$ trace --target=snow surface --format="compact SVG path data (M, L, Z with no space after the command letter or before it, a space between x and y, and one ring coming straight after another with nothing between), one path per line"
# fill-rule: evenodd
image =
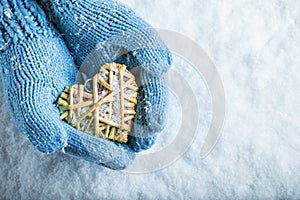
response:
M24 137L19 134L12 121L4 102L1 83L0 102L0 159L1 163L0 174L0 198L24 199L201 199L300 199L300 128L299 124L300 90L299 72L300 56L300 3L294 0L214 0L210 1L198 0L181 1L177 0L123 0L155 27L177 31L195 40L209 55L217 67L224 84L226 96L226 118L221 138L216 147L206 159L200 160L199 155L203 137L209 127L211 107L208 94L200 79L198 100L201 112L199 134L186 154L171 166L157 172L137 175L107 169L62 154L44 155L35 150ZM172 119L168 121L168 127L178 130L180 116L176 115L178 107L171 106L170 114ZM162 136L153 151L174 137L170 135ZM176 57L174 67L181 68L188 65ZM176 105L180 103L175 98L170 100Z

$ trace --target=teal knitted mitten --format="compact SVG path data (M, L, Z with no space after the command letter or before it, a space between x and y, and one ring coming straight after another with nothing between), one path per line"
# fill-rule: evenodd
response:
M124 169L135 157L133 151L126 145L121 145L104 139L93 137L78 131L59 119L59 112L54 103L63 90L66 85L72 85L77 73L77 69L62 38L56 32L50 24L44 13L35 2L24 0L13 1L1 0L0 5L0 13L4 13L0 16L0 64L5 98L11 114L17 127L30 141L37 149L45 153L51 153L61 149L67 154L99 164L114 169Z

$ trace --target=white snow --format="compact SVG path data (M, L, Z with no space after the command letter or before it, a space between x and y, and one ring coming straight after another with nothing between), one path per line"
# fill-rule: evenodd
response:
M71 158L61 153L46 156L38 152L16 129L4 103L2 87L0 83L0 159L1 163L0 174L1 178L0 189L1 197L15 199L86 199L244 199L296 199L300 197L300 121L300 91L299 71L300 57L300 3L294 0L254 0L214 0L210 1L198 0L181 1L177 0L143 0L121 0L133 8L155 27L173 30L181 33L196 41L208 54L216 65L224 84L226 96L226 118L220 141L208 157L202 161L199 156L204 136L208 129L211 119L211 105L208 92L202 80L197 81L199 106L200 116L199 133L191 147L182 157L169 167L153 173L135 175L99 167L87 162ZM171 107L171 115L167 125L176 132L180 118L176 113L181 112L179 107ZM160 137L158 143L151 151L158 151L175 137L171 131L165 131L171 135ZM174 67L182 70L189 65L176 57ZM180 105L173 94L173 105Z

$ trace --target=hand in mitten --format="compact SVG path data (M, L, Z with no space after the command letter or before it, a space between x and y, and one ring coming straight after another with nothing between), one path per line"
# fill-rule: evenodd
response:
M100 43L111 39L115 37L120 39L113 42L119 42L119 44L114 44L126 49L131 52L120 57L117 62L125 64L129 67L130 71L135 71L136 78L139 86L138 103L136 108L137 114L134 119L133 131L129 135L129 146L137 152L148 149L154 144L157 133L161 131L164 127L166 122L167 96L165 81L165 74L171 64L172 58L170 53L161 40L157 33L143 20L139 17L130 9L124 5L112 0L64 0L60 1L54 0L38 0L39 4L45 9L46 13L63 36L64 39L77 65L81 66L84 61L93 49ZM141 70L134 70L139 66Z
M54 103L63 90L65 86L73 84L77 73L77 69L62 38L53 28L47 20L46 16L40 7L34 2L23 0L13 1L1 0L0 5L0 65L4 91L4 95L12 117L17 127L30 141L37 149L45 153L51 153L61 149L66 153L113 169L123 169L132 162L135 156L133 151L126 145L122 145L106 140L94 137L76 130L64 122L60 120L60 113Z

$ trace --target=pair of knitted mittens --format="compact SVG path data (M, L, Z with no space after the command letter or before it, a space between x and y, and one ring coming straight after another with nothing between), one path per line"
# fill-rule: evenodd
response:
M26 0L1 0L0 5L0 64L5 98L12 117L17 127L30 141L37 149L47 154L60 150L67 154L114 169L123 169L133 161L136 152L150 148L154 144L157 133L162 130L165 124L165 118L167 106L167 89L165 85L165 75L172 62L171 54L167 49L155 48L158 43L162 43L155 31L142 31L151 27L126 6L111 0ZM135 75L139 86L138 101L136 108L137 115L134 119L133 128L127 144L120 144L107 140L91 136L75 129L60 119L60 114L55 102L66 86L74 84L75 78L78 72L78 68L91 51L100 43L118 34L136 29L145 34L138 36L141 43L153 43L153 48L137 49L122 56L116 62L126 64L131 71L140 66Z

